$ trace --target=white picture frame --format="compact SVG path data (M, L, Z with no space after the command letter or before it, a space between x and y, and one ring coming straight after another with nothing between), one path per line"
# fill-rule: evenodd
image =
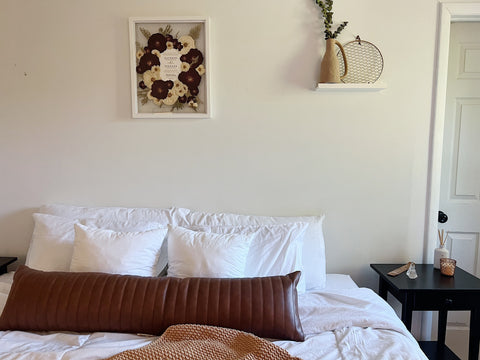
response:
M156 18L130 17L129 21L132 118L162 118L166 119L183 118L211 118L209 34L209 19L205 17L168 17Z

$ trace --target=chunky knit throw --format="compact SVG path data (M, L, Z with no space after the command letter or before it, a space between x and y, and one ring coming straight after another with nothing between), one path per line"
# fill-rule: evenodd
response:
M137 349L128 350L113 356L106 360L195 360L199 359L222 360L301 360L289 355L287 351L264 339L248 333L232 329L201 325L184 324L171 326L157 339L148 345Z

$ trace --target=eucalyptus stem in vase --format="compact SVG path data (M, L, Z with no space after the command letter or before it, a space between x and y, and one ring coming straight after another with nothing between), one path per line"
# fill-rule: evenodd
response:
M348 21L342 22L332 34L331 30L333 23L333 10L332 12L333 4L333 0L315 0L316 3L321 9L324 21L325 31L324 29L325 36L325 40L330 39L335 39L347 25Z
M347 74L348 69L347 65L347 61L344 50L340 43L336 39L337 37L347 25L347 21L342 22L335 31L332 32L333 18L333 0L315 0L316 4L321 8L325 30L324 31L326 43L326 50L321 64L320 83L340 83L342 78L344 78ZM340 77L339 69L339 65L334 48L336 44L340 48L343 58L345 66L345 73Z

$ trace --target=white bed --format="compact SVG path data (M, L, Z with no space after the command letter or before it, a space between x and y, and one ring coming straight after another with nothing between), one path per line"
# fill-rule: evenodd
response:
M284 341L274 341L274 343L285 349L291 354L305 360L312 359L336 360L341 359L426 359L414 339L405 328L392 309L379 297L369 289L358 288L348 275L327 274L327 286L323 290L299 295L299 312L306 338L304 342ZM34 333L18 331L2 331L0 335L0 359L41 359L50 360L103 359L125 350L144 346L156 338L130 334L106 333L77 334L73 333ZM12 282L13 272L0 276L0 302L3 306Z
M292 355L304 359L346 360L357 359L427 359L412 336L408 331L390 306L370 289L359 288L348 275L334 274L322 274L306 278L306 291L300 291L298 298L298 310L306 341L300 342L281 340L273 343L285 349ZM131 334L97 332L89 333L9 331L0 331L0 359L103 359L128 349L138 348L148 344L157 337ZM61 206L47 208L54 215L67 215L73 218L91 218L92 213L100 224L98 212L93 213L75 208L69 213ZM13 279L13 272L0 276L0 310L4 308ZM135 221L135 217L128 211L128 221L122 221L122 226L131 226L130 220ZM323 281L323 285L316 289L311 286L312 281ZM28 261L33 264L34 253L29 253ZM203 218L199 217L197 225L202 225ZM307 267L315 261L307 260ZM169 215L167 221L171 222L173 218ZM320 247L324 249L323 239ZM114 226L109 222L108 227ZM307 256L304 251L303 258Z

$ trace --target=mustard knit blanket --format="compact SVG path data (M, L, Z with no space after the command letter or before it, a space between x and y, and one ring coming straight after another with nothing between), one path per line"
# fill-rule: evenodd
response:
M184 324L171 326L157 339L148 345L137 349L128 350L111 357L108 360L191 360L203 359L218 360L301 360L289 355L287 351L268 341L252 334L232 329L201 325Z

